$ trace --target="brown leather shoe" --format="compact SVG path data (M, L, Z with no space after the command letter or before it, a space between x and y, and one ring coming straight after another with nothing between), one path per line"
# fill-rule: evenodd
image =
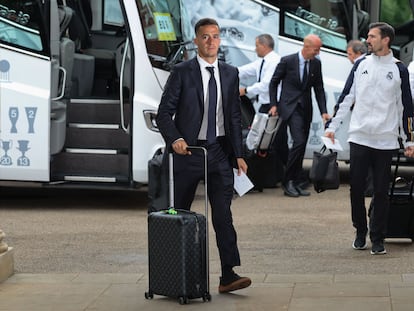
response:
M223 278L220 278L220 284L218 289L219 293L227 293L233 291L238 290L249 287L251 284L251 279L247 277L240 277L239 275L235 274L234 275L231 280L227 281L223 281Z

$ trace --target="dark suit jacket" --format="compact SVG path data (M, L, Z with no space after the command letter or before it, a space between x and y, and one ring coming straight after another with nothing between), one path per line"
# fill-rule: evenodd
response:
M313 86L321 115L327 113L326 100L322 77L321 67L321 63L319 59L312 59L309 63L309 70L307 83L304 86L300 78L299 65L299 57L298 52L281 58L281 62L277 65L269 86L269 91L271 106L277 106L278 113L283 120L287 120L300 102L305 111L305 116L308 122L311 122L312 116L312 108L311 89ZM277 87L282 80L282 89L279 103L277 100Z
M174 141L180 138L184 138L188 145L196 145L202 122L204 107L204 101L202 80L200 67L196 57L185 62L177 64L173 69L166 84L160 103L156 120L159 129L168 147L169 148ZM242 157L241 113L240 108L239 84L238 69L223 62L219 61L218 66L219 67L225 130L225 151L233 157Z

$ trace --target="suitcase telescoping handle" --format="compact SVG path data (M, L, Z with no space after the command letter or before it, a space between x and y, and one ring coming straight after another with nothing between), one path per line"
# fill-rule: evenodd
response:
M203 152L204 168L204 181L205 185L204 187L205 209L205 215L207 219L208 213L208 182L207 149L203 147L197 146L189 146L186 148L190 151L197 152ZM169 206L171 210L174 210L174 168L173 170L174 165L173 154L171 151L169 154Z
M208 228L209 230L208 221L208 166L207 149L203 147L197 146L188 146L186 149L192 152L198 152L203 151L204 169L204 187L205 209L206 227L205 225L206 246L205 248L206 268L207 283L206 286L208 292L210 287L209 272L209 235ZM173 158L173 154L171 151L169 154L169 192L170 208L168 212L171 214L177 214L174 208L174 187L173 162L174 162Z

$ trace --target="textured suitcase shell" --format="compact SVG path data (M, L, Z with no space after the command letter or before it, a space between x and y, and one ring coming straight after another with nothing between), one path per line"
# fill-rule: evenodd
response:
M153 294L163 295L169 297L189 299L202 298L208 293L207 285L206 264L205 256L206 238L205 232L206 220L204 215L177 209L178 215L171 215L163 211L152 213L148 216L148 235L149 257L149 292Z

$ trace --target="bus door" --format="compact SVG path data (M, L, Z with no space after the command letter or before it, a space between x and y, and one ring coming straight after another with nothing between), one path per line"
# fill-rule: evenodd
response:
M45 21L50 11L38 1L12 0L0 0L0 180L16 180L49 181L49 157L51 78L52 67Z

